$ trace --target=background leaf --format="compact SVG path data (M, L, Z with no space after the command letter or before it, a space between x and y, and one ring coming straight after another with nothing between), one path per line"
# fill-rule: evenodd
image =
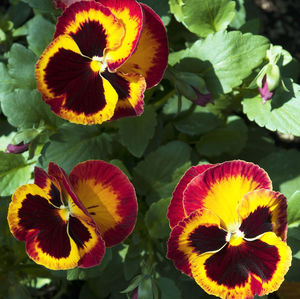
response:
M208 34L222 30L224 30L232 20L235 14L235 2L228 0L202 0L201 5L199 5L199 0L186 0L178 1L174 0L170 2L170 8L172 13L176 16L177 20L181 21L190 31L202 37L206 37Z
M179 179L190 165L190 158L191 150L187 144L179 141L173 141L163 146L146 156L145 160L138 163L138 165L133 169L135 185L141 194L151 196L152 201L157 199L169 196L172 192Z
M157 121L156 120L156 114L154 108L151 106L147 106L143 114L139 117L127 118L119 120L118 123L120 139L121 143L128 149L130 153L136 157L141 157L145 150L150 140L154 134Z
M292 134L296 136L300 136L300 107L299 103L300 99L300 85L294 83L290 80L286 80L285 84L289 90L289 92L284 91L281 87L277 89L272 99L264 104L262 104L262 99L260 95L246 96L242 102L243 107L243 111L251 121L255 121L258 125L266 128L272 131L279 131L286 134Z
M19 128L31 128L35 125L37 127L40 123L42 121L54 130L64 122L64 120L55 115L50 109L49 105L48 105L42 101L40 93L37 90L19 89L9 94L2 100L1 105L3 113L6 115L9 122L12 125Z
M192 71L201 75L206 81L207 86L210 91L214 93L228 93L235 87L240 85L245 78L248 77L253 69L261 64L269 47L268 41L265 37L248 33L244 34L238 31L233 31L229 32L221 31L214 34L210 34L206 39L196 41L191 48L182 53L182 59L178 67L183 71Z
M26 163L24 157L20 154L6 154L0 151L0 166L1 164L0 173L0 196L8 196L14 193L15 189L24 184L27 184L31 176L32 166Z
M199 141L196 145L198 153L207 157L213 157L225 153L233 155L237 155L241 151L245 145L247 140L247 133L248 129L244 122L240 117L236 116L229 116L226 123L225 127L218 128L208 133L201 137Z
M300 160L300 152L296 150L281 150L270 154L261 160L259 164L262 168L266 170L272 181L274 191L279 191L285 195L288 198L295 192L299 190L300 182L300 163L298 163Z
M18 88L24 88L33 89L36 87L36 83L34 75L35 62L37 61L37 58L32 51L26 48L20 44L17 43L13 44L9 53L8 66L8 71L10 76L16 81Z
M288 221L289 227L299 226L300 224L300 191L296 191L288 200L288 206L287 211Z
M29 47L29 49L33 51L37 56L40 56L44 50L48 45L51 41L55 30L55 25L44 18L40 15L38 15L28 22L28 32L27 39Z
M169 223L167 218L166 217L167 212L170 201L170 197L165 199L160 199L158 202L152 203L145 216L145 223L148 229L148 231L151 236L151 237L160 239L165 238L169 235L170 231Z
M70 172L75 165L86 160L93 159L109 160L112 149L111 140L111 136L101 132L101 129L95 126L91 127L81 125L67 124L59 129L58 132L50 137L50 143L46 144L42 152L42 155L39 161L41 165L46 170L49 162L52 161L56 163L68 173Z

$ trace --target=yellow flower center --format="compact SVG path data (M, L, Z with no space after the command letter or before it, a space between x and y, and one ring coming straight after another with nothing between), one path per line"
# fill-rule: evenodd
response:
M94 56L93 57L90 63L90 66L93 71L93 72L100 73L104 72L107 66L106 61L105 63L104 57Z
M58 210L59 211L57 211L60 217L66 222L69 220L70 212L69 207L64 205L61 205Z
M239 230L237 230L233 232L228 232L226 237L226 241L232 246L238 246L243 243L244 233Z

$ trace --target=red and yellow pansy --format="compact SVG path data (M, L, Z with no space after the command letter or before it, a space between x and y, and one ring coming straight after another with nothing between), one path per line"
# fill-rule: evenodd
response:
M60 167L53 163L49 163L48 174L40 168L36 167L34 173L34 184L23 185L16 190L12 197L8 212L8 221L11 232L19 241L25 241L26 250L30 258L37 263L54 270L63 270L78 267L86 268L94 266L100 263L105 253L105 248L120 244L132 231L136 222L137 212L137 202L134 188L124 173L116 167L103 161L91 160L76 165L68 176Z
M292 257L290 248L286 245L287 221L286 211L287 207L286 198L280 193L272 191L272 184L266 172L254 164L238 160L214 165L210 164L194 166L189 169L182 178L174 191L167 215L172 229L168 243L167 257L173 261L176 268L194 279L207 293L224 298L252 298L256 295L261 296L277 290L283 281L284 277L290 266Z
M159 83L167 66L168 54L168 46L166 33L163 23L155 12L147 6L134 0L94 0L90 1L69 1L62 6L66 8L58 21L53 40L37 62L35 71L38 89L41 93L43 99L57 115L74 123L85 124L100 124L105 121L116 119L123 117L140 115L143 111L143 94L146 88L150 88Z

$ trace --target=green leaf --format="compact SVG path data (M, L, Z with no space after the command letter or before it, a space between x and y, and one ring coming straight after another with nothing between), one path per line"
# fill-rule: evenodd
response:
M31 7L35 9L37 9L41 11L41 12L48 13L53 13L56 11L52 0L42 0L44 1L38 0L21 0L26 3Z
M152 203L145 216L145 223L151 236L151 237L160 239L165 238L167 238L170 232L170 229L168 221L166 217L167 212L170 201L170 198L166 198L158 201L159 202Z
M161 294L161 299L170 299L168 298L177 299L181 299L181 294L179 289L176 285L174 281L168 278L164 277L159 277L157 281L158 283Z
M21 128L32 128L33 126L37 127L42 120L47 125L53 129L55 129L63 123L64 121L53 113L48 105L42 101L41 96L39 92L35 90L19 89L9 94L3 99L1 103L3 112L7 117L10 124L16 127Z
M202 0L200 5L198 0L182 0L180 5L177 0L170 2L171 11L175 14L176 18L180 21L192 32L202 37L206 37L208 34L222 30L224 30L232 20L235 14L235 2L228 0Z
M266 54L266 50L270 47L268 41L265 37L248 33L244 34L238 31L227 32L222 31L209 35L206 39L196 41L191 48L185 51L182 56L183 59L177 67L183 71L198 73L205 79L208 89L213 93L228 93L232 91L232 88L239 86L245 78L249 76L252 70L261 64Z
M0 196L8 196L14 193L15 189L24 184L28 183L31 176L31 166L27 164L24 158L21 154L5 154L4 152L0 152L0 166L1 164L0 173Z
M275 142L270 133L270 132L253 124L253 126L248 126L248 138L247 143L243 150L239 155L239 159L242 159L246 161L253 162L257 164L260 160L271 153L276 151L277 147L275 146Z
M199 143L198 141L196 145L198 153L207 157L213 157L225 153L232 155L236 155L242 150L246 143L247 139L247 133L248 129L243 120L237 116L230 116L226 122L226 126L222 128L218 128L201 137Z
M14 79L10 77L6 66L2 63L0 63L0 102L6 95L12 91L16 83Z
M13 44L9 53L8 66L8 70L9 74L16 82L18 88L23 88L34 89L36 86L36 82L34 74L35 65L37 58L32 51L26 48L20 44L16 43Z
M81 125L67 124L59 129L58 132L50 137L50 143L46 144L42 151L42 155L39 161L42 167L46 169L50 160L56 163L61 167L68 173L69 173L76 164L91 159L96 159L109 160L112 149L111 142L111 137L105 133L102 133L99 127L94 126L90 127Z
M190 114L188 116L178 120L174 122L174 124L177 130L185 134L193 136L206 133L214 129L218 126L220 125L220 121L217 116L211 113L205 108L198 106L197 106L195 110Z
M230 24L230 27L232 27L236 29L239 29L244 23L245 25L246 19L246 11L244 3L244 0L236 0L236 4L235 11L236 9L235 15L233 19Z
M55 25L44 18L40 15L38 15L28 22L28 31L27 40L29 45L29 49L33 51L37 56L40 56L44 50L48 45L51 41L55 30Z
M287 211L288 221L289 227L299 226L300 224L300 191L296 191L288 200L288 206Z
M93 278L98 277L102 274L105 269L109 264L112 259L112 254L111 249L107 248L105 252L105 254L100 264L91 268L84 269L82 268L75 268L67 271L67 280L84 280Z
M146 277L146 278L142 280L138 287L138 298L141 299L153 299L152 281L151 281L150 277Z
M262 104L262 99L260 95L255 94L251 96L245 96L242 102L243 107L243 111L251 121L255 121L259 126L264 127L272 131L279 131L286 134L292 134L300 137L300 107L299 103L300 97L300 86L294 83L290 80L285 80L285 84L289 91L288 93L281 88L276 89L272 99L264 104Z
M270 154L260 161L259 165L268 173L272 181L273 189L282 193L288 198L292 196L292 194L299 190L300 182L300 152L296 150L281 150L274 153Z
M154 109L152 106L148 106L142 115L138 117L129 118L125 118L118 121L119 132L120 138L121 143L128 149L131 154L138 158L142 156L150 140L154 136L155 128L157 123L156 118L156 114Z
M179 179L190 165L191 148L185 143L178 141L172 141L146 156L145 160L138 163L138 165L133 169L135 185L141 194L151 196L152 199L166 198L171 194Z

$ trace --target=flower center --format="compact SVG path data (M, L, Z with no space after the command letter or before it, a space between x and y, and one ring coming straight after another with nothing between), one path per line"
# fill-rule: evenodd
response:
M68 206L62 205L59 208L58 213L62 219L66 222L69 220L70 212L70 210Z
M226 237L226 241L232 246L237 246L243 243L244 233L237 229L236 231L232 232L228 232Z
M91 63L90 61L90 66L93 71L93 72L100 73L104 72L107 66L106 62L104 58L105 57L93 56L92 59Z

